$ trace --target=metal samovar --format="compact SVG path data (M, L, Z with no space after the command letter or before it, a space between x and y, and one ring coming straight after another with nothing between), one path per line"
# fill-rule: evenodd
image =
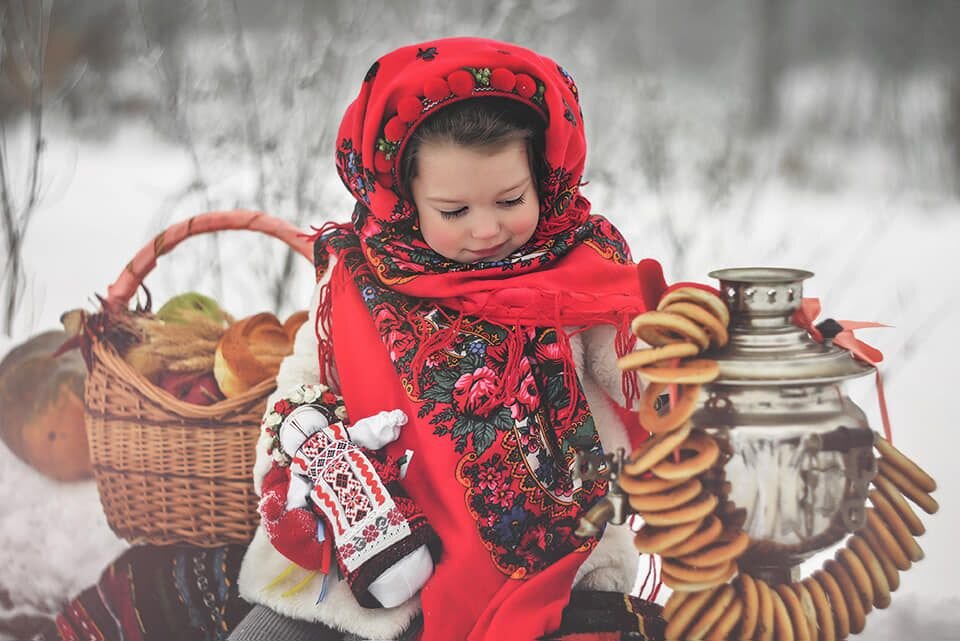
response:
M717 512L726 522L741 526L750 538L750 546L738 561L743 570L774 585L793 579L795 567L815 553L834 544L865 525L865 504L869 485L878 468L872 451L873 435L865 415L843 389L844 381L873 373L875 368L854 359L848 351L831 344L840 326L829 321L820 325L825 341L819 344L791 321L803 298L803 281L814 274L804 270L774 268L736 268L711 272L731 312L730 341L723 349L704 352L703 357L719 362L719 378L703 386L698 406L691 419L694 427L714 436L721 449L720 460L700 478L721 500ZM594 512L603 520L620 523L629 509L618 486L613 482L608 500ZM618 456L608 456L606 461L583 461L585 473L617 479Z

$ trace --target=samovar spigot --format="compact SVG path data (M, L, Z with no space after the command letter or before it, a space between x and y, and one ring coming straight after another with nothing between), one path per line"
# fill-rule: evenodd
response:
M618 480L627 457L624 448L618 448L616 452L602 456L580 451L575 452L574 477L583 480L604 479L608 481L608 494L590 508L581 519L575 534L581 537L597 536L607 522L616 525L623 524L634 511L629 504L627 495L619 485Z

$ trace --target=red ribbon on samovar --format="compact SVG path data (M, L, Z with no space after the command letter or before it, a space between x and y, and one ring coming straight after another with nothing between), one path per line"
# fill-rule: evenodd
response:
M882 352L854 336L854 330L858 329L882 327L890 327L880 323L867 321L835 320L843 328L832 340L833 344L847 350L856 358L875 367L875 371L878 400L885 437L892 444L892 433L885 398L881 374L878 364L883 360ZM801 306L794 315L792 319L793 323L807 330L812 338L816 341L821 343L825 340L822 333L814 323L821 311L821 306L818 298L803 298Z

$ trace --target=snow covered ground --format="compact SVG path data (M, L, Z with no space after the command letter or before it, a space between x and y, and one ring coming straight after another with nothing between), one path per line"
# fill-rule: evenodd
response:
M816 272L805 293L822 299L825 317L881 321L894 327L857 333L887 355L883 368L895 443L921 463L939 482L940 515L927 519L928 532L920 541L928 557L905 575L890 610L871 615L864 638L882 640L912 637L933 640L957 638L960 627L960 588L955 576L960 560L953 533L960 520L960 467L957 463L955 368L960 361L960 250L960 202L938 190L903 182L886 149L863 144L849 148L816 147L805 152L826 175L841 176L839 185L798 183L778 169L714 202L706 202L699 190L680 180L657 192L646 188L640 176L621 176L619 183L596 181L584 190L597 209L607 214L625 233L636 255L662 258L670 280L707 280L706 272L719 267L762 265L804 268ZM0 354L36 332L55 327L63 310L90 306L92 293L103 293L133 253L156 232L158 207L172 194L180 192L190 177L187 153L159 139L144 126L123 125L104 143L80 142L66 130L51 134L44 169L51 186L27 236L24 252L32 278L14 338L0 337ZM0 517L0 602L12 602L0 617L53 612L63 600L96 580L99 571L125 547L107 528L92 481L68 485L46 481L0 446L0 487L6 503ZM225 280L226 307L238 315L270 308L267 295L241 287L243 280ZM162 262L152 286L160 299L184 286L179 264ZM850 392L879 428L879 416L871 379L851 385ZM785 138L769 141L754 157L777 167L787 158ZM199 202L187 200L176 205L170 215L178 219L200 211ZM304 267L293 287L309 298L309 268ZM685 238L684 251L678 255L672 239ZM332 164L317 169L328 174L321 179L334 180Z

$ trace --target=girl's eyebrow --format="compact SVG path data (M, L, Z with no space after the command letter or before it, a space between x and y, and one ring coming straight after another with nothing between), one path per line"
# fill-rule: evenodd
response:
M458 204L464 202L463 199L450 199L437 197L427 196L426 200L436 203L453 204ZM531 179L529 177L524 179L520 182L499 192L497 195L500 196L525 186Z

